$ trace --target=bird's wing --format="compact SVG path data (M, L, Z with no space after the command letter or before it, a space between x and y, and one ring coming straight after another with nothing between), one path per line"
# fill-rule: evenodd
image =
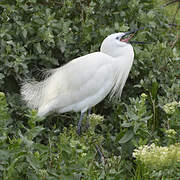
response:
M74 103L80 101L84 98L86 98L95 94L102 88L104 87L106 83L109 83L109 81L113 81L113 74L112 57L109 56L100 52L96 52L96 53L89 54L76 59L67 64L62 67L58 68L49 78L45 87L44 94L43 105L45 105L53 99L55 98L62 97L59 101L63 100L64 105L66 105Z

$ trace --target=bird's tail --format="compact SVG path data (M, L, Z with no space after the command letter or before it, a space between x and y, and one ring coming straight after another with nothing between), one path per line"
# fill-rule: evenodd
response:
M49 70L51 71L47 71L43 74L45 74L45 79L43 81L37 82L39 81L27 80L21 84L21 91L22 99L26 102L28 107L34 109L38 109L43 103L45 92L46 87L52 74L55 70Z
M38 109L40 106L42 102L44 95L43 97L44 91L44 90L46 83L45 81L40 82L34 81L27 81L29 82L24 82L22 85L21 90L21 94L23 99L27 104L28 107L34 109Z

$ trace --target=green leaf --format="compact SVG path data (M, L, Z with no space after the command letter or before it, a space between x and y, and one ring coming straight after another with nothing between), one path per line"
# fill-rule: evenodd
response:
M43 168L42 167L38 161L36 160L32 154L28 154L27 156L26 154L26 159L27 161L30 165L35 171L38 171L39 168Z
M152 85L151 91L153 99L155 99L155 97L156 97L159 86L157 82L155 80L154 82L153 80Z
M124 123L120 126L124 127L128 128L126 127L131 127L133 125L131 123L123 122Z
M22 32L24 38L28 37L27 36L27 32L24 28Z
M37 126L35 127L34 127L27 132L26 134L29 140L33 140L36 136L40 134L45 128L44 128L41 126Z
M41 48L41 44L40 43L36 43L35 46L35 47L39 54L41 54L43 52Z
M132 130L128 130L125 134L119 141L120 144L122 144L126 143L133 138L134 134Z
M6 150L1 150L0 148L0 161L2 162L9 161L8 160L8 159L10 155L8 151ZM7 163L8 162L6 162L6 163ZM2 164L3 164L4 163L2 163Z
M0 78L1 82L5 77L4 74L0 73Z
M151 116L147 116L141 119L141 121L144 121L145 122L152 118L153 115L149 115Z

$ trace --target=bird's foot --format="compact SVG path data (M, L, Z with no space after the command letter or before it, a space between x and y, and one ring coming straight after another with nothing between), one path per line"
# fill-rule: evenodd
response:
M79 125L77 128L77 131L76 131L79 136L81 135L81 127Z
M90 126L90 123L88 121L85 126L85 130L88 130Z
M99 161L104 164L105 163L105 159L103 154L101 150L100 149L100 148L97 144L95 145L97 153L99 156Z
M80 119L78 123L77 129L77 133L80 137L81 133L81 130L82 122L84 114L84 113L81 112Z

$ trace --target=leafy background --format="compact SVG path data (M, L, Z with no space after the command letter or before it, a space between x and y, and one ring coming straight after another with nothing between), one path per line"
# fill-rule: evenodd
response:
M23 0L1 0L0 5L0 90L0 146L0 178L5 179L145 179L180 179L180 162L159 169L143 168L142 162L135 159L132 155L134 149L144 145L148 145L154 143L158 146L167 146L179 144L180 134L180 105L179 101L180 93L180 67L179 63L180 47L180 25L180 16L177 10L179 6L179 0L167 5L170 1L140 0L97 0ZM146 45L134 45L135 55L134 64L123 92L121 102L110 102L108 98L93 108L93 114L90 129L80 137L76 135L76 126L80 115L76 113L55 114L43 119L38 118L35 111L27 109L20 96L20 85L24 79L33 77L39 80L38 70L58 67L75 58L98 50L103 39L111 33L132 29L145 26L145 30L136 33L135 41L149 41L154 43ZM97 144L101 150L103 158L98 155ZM166 133L173 129L176 133Z

